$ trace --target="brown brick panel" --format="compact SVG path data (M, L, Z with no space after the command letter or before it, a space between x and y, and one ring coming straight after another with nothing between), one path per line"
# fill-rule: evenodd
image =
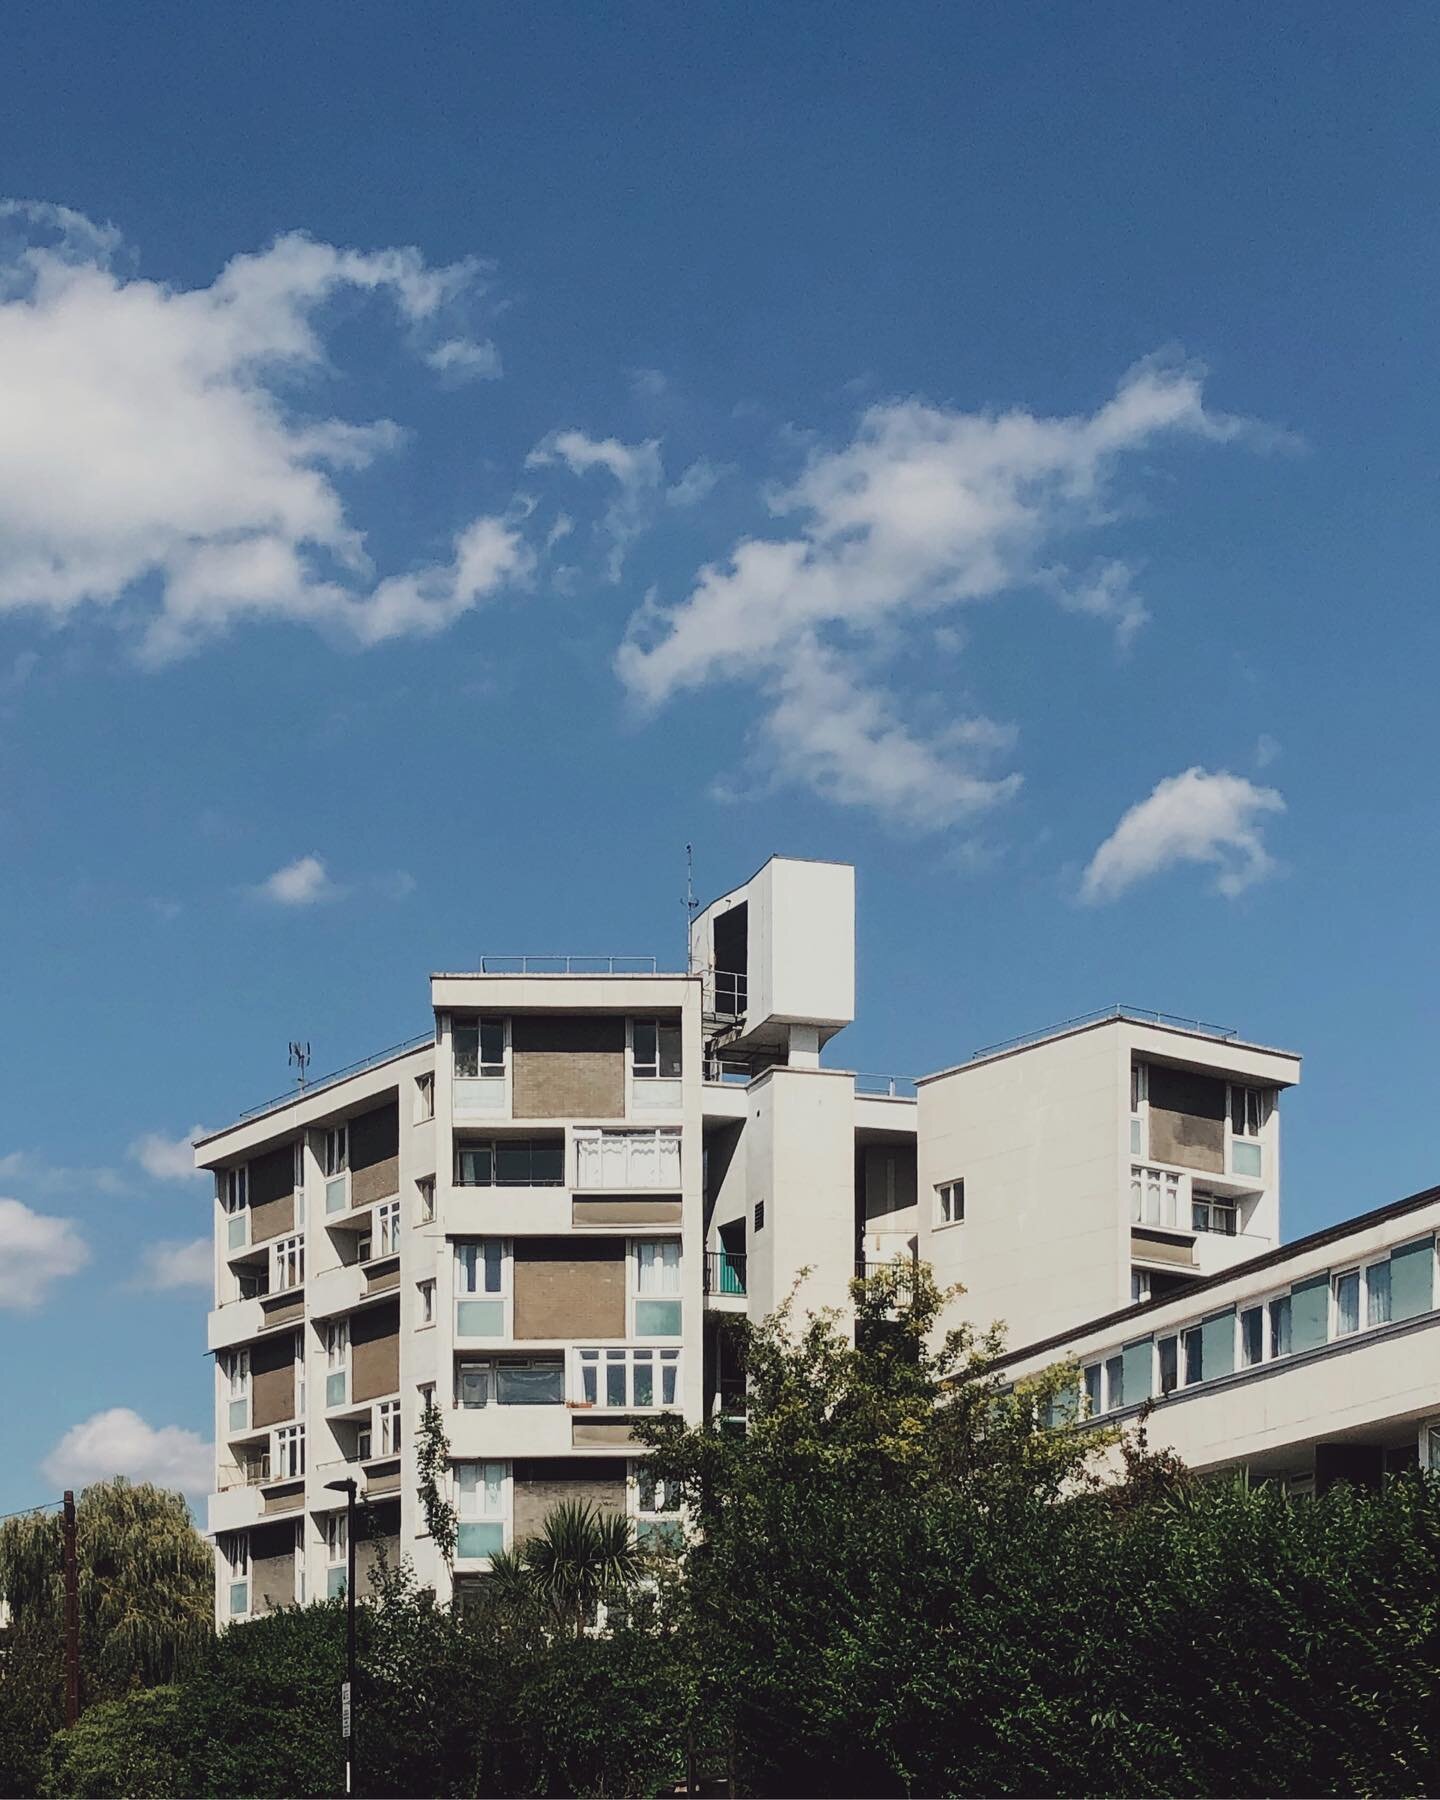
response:
M515 1240L513 1256L514 1306L514 1335L516 1339L624 1338L626 1315L626 1263L624 1241L612 1239L535 1238Z
M589 1419L578 1413L572 1420L572 1445L576 1448L584 1447L622 1449L631 1447L643 1448L633 1436L629 1420Z
M1224 1173L1225 1118L1228 1087L1225 1080L1151 1063L1149 1067L1149 1154L1154 1161L1216 1173Z
M516 1118L620 1118L624 1116L625 1062L625 1020L621 1017L528 1015L512 1019L513 1111Z
M358 1401L396 1393L399 1386L399 1307L398 1302L359 1310L350 1317L350 1331L353 1398Z
M292 1512L303 1507L304 1501L304 1481L265 1494L263 1511L266 1515Z
M627 1228L646 1225L680 1224L682 1216L681 1199L655 1198L608 1198L603 1200L577 1197L572 1201L572 1223L577 1226L605 1226Z
M258 1243L289 1234L295 1228L293 1139L253 1160L249 1164L248 1180L252 1243Z
M295 1415L295 1361L293 1336L289 1333L278 1337L258 1340L251 1347L251 1411L253 1425L257 1428L290 1421Z
M398 1101L392 1098L384 1104L349 1120L349 1158L352 1206L357 1207L392 1197L399 1192L398 1138L399 1134Z
M514 1471L512 1525L512 1540L516 1545L542 1531L545 1519L557 1506L569 1503L591 1505L604 1512L626 1513L626 1469L622 1459L599 1459L568 1461L561 1459L517 1460Z

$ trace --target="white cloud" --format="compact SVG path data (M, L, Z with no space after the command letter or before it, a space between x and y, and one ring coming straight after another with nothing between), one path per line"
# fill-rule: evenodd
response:
M374 583L360 532L348 517L333 474L363 467L404 440L389 420L359 423L297 411L306 382L332 374L324 331L326 307L346 292L387 300L412 348L447 378L493 372L493 350L453 327L485 292L484 267L474 260L432 268L414 248L359 252L290 233L256 254L234 256L209 286L183 289L118 271L120 237L62 208L10 202L0 207L0 609L31 608L61 619L86 606L109 607L119 618L142 621L142 651L152 662L173 658L244 618L303 621L372 644L402 632L432 633L529 568L529 554L514 527L498 516L477 517L456 534L452 560Z
M312 854L303 856L273 873L255 890L260 897L282 906L307 906L338 898L340 891L330 879L324 859Z
M0 1308L31 1309L42 1303L52 1283L79 1270L90 1258L90 1250L72 1220L37 1213L16 1199L0 1198Z
M143 1251L137 1285L142 1288L157 1291L192 1288L209 1292L214 1280L212 1241L207 1236L190 1241L164 1241L148 1247Z
M666 501L671 506L683 508L697 504L711 493L721 478L722 470L703 456L689 465L677 481L666 490Z
M1062 576L1057 576L1054 583L1059 604L1068 611L1102 620L1113 625L1119 649L1127 649L1138 631L1150 618L1149 612L1133 589L1133 572L1124 561L1112 560L1101 565L1082 581L1072 585Z
M213 1477L213 1448L194 1431L175 1426L153 1427L130 1408L116 1407L98 1412L68 1430L41 1464L42 1475L57 1488L77 1488L122 1474L135 1482L149 1481L197 1497L209 1492Z
M1082 879L1081 896L1092 903L1116 898L1138 882L1178 864L1212 865L1216 870L1216 891L1230 898L1273 873L1276 865L1261 840L1263 816L1284 811L1284 800L1277 790L1256 786L1241 777L1194 767L1158 783L1149 797L1131 807L1092 858Z
M456 382L474 379L497 379L501 373L499 352L491 341L480 342L464 338L449 338L426 355L426 364Z
M172 1140L159 1133L145 1133L130 1146L130 1155L156 1180L191 1180L203 1172L195 1170L193 1141L205 1134L202 1126L194 1125L188 1134Z
M771 709L765 725L779 774L913 823L941 825L1005 798L1014 782L977 776L967 744L916 738L897 718L898 703L857 687L854 670L881 660L909 621L1054 580L1043 560L1063 537L1106 522L1121 459L1166 437L1226 442L1249 428L1205 409L1198 370L1147 362L1129 372L1112 398L1090 415L1050 418L1025 411L966 413L909 400L869 407L848 446L814 452L798 479L771 499L773 511L798 522L792 536L742 538L724 563L701 568L686 599L667 609L650 599L633 615L616 667L637 702L654 709L681 692L726 679L758 683ZM1071 602L1131 633L1144 615L1139 598L1113 572L1078 589ZM815 700L816 682L833 689L837 654L851 671L838 718ZM872 757L879 767L872 780L863 766ZM849 776L837 780L837 753Z
M1254 759L1257 769L1263 769L1271 765L1282 754L1282 747L1276 739L1268 734L1262 733L1257 740L1254 751Z
M533 468L562 464L578 477L597 471L610 475L619 491L602 516L600 529L609 546L606 558L606 574L611 583L619 580L627 550L649 519L664 475L659 440L646 440L638 444L627 444L615 438L595 439L576 429L553 431L527 456L526 467Z

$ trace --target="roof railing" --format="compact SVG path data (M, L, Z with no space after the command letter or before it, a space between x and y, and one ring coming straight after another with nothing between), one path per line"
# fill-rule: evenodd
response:
M237 1115L236 1124L251 1121L264 1114L305 1100L351 1077L434 1043L433 1030L412 1039L390 1047L338 1070L296 1086L287 1092L250 1108Z
M886 1074L857 1073L854 1077L855 1092L859 1096L915 1099L918 1091L915 1078L905 1076Z
M523 954L507 956L484 955L480 959L480 974L653 975L661 972L656 956L575 955L571 954L542 955Z
M969 1060L973 1061L1040 1041L1085 1026L1118 1020L1184 1029L1227 1041L1235 1040L1239 1035L1235 1028L1220 1026L1199 1019L1118 1003L1111 1006L1071 1017L1037 1030L984 1046L972 1052Z

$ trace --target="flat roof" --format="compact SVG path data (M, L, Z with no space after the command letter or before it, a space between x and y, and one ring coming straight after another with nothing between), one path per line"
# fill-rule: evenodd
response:
M369 1057L311 1081L289 1092L246 1110L225 1126L193 1140L193 1149L213 1143L240 1128L251 1125L266 1117L307 1101L328 1090L342 1085L345 1081L373 1071L425 1049L435 1047L433 1030L412 1040L373 1054Z
M1077 1323L1074 1327L1008 1351L995 1359L995 1367L1004 1366L1059 1347L1123 1321L1142 1319L1149 1313L1215 1289L1222 1285L1281 1265L1312 1250L1343 1241L1347 1237L1415 1211L1440 1200L1440 1186L1434 1186L1311 1233L1282 1246L1234 1264L1215 1274L1187 1283L1183 1289Z
M1199 1021L1136 1007L1116 1005L979 1049L965 1061L916 1078L918 1086L1024 1052L1036 1047L1113 1024L1129 1023L1235 1049L1283 1057L1299 1063L1300 1053L1242 1038L1233 1030Z

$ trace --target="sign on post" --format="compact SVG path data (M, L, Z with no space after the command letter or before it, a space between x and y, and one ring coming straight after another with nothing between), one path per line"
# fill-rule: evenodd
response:
M341 1705L342 1737L348 1740L351 1735L351 1688L349 1680L341 1683Z

